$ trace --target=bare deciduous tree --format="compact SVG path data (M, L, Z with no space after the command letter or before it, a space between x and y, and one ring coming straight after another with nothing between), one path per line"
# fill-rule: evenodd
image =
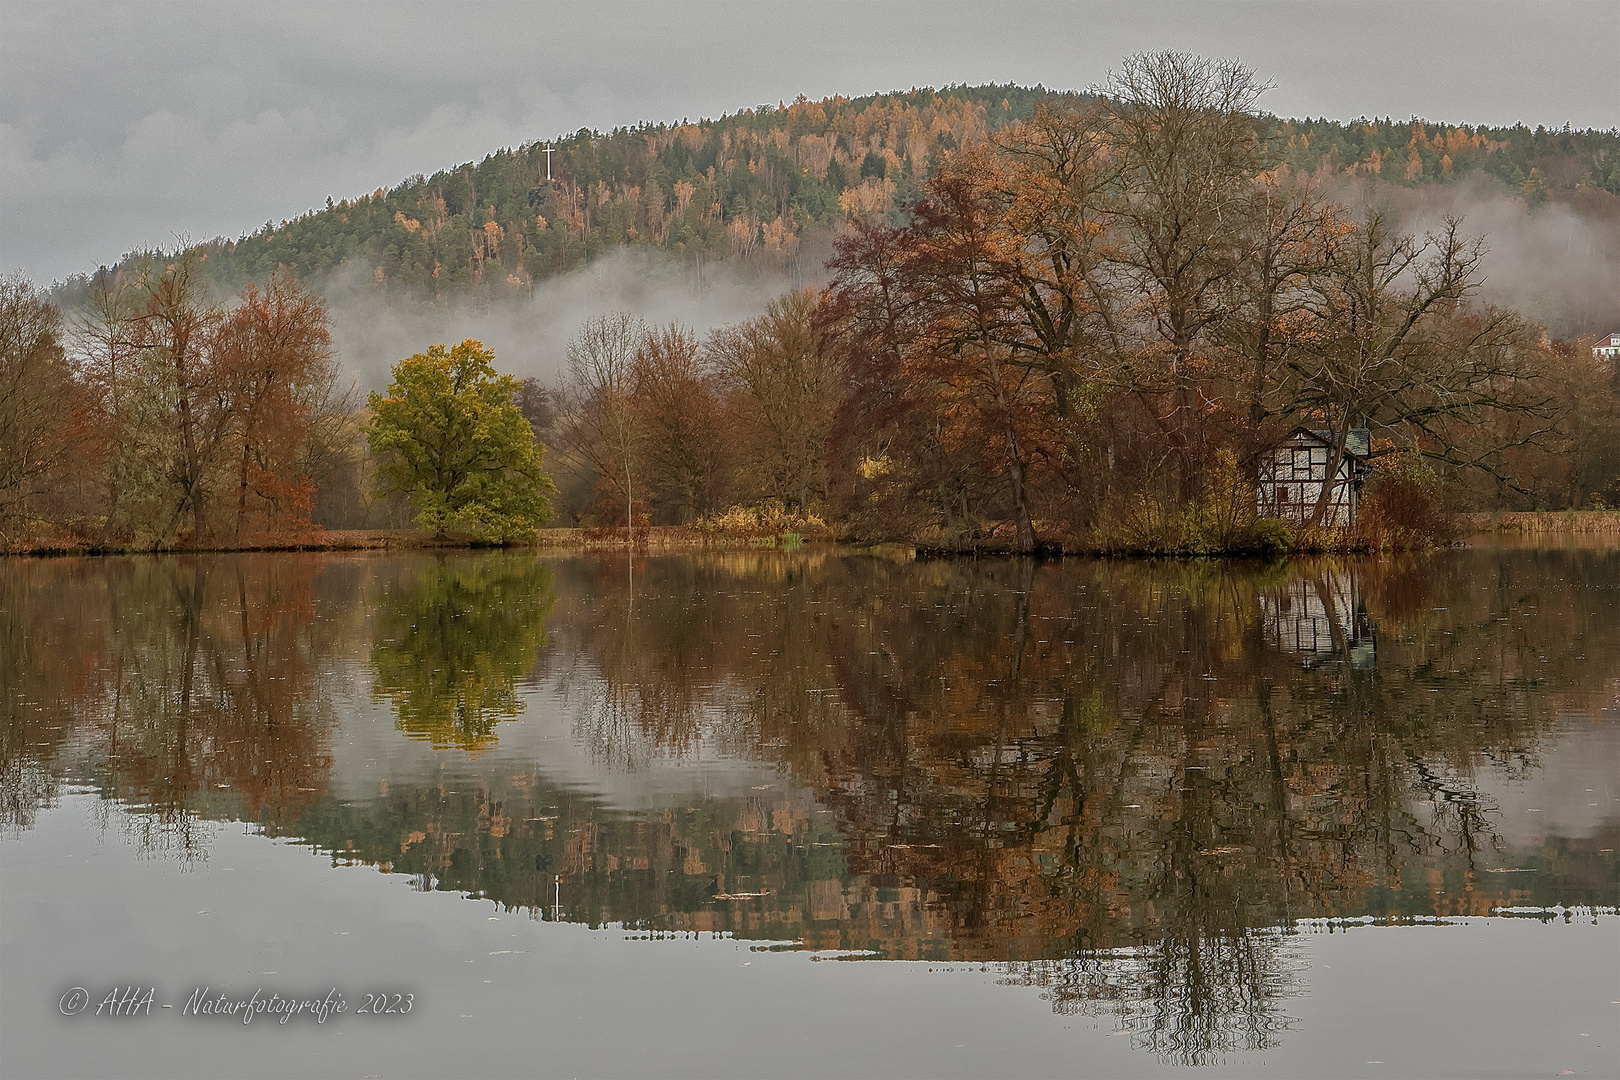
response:
M638 424L633 399L635 358L648 333L643 321L627 312L613 312L588 319L567 346L565 380L557 407L563 434L558 449L567 457L594 470L620 490L624 500L626 529L634 529L635 476L637 467Z
M723 474L729 461L728 438L720 394L703 357L699 340L689 331L675 324L649 331L635 358L633 397L642 438L643 487L649 494L649 502L658 502L681 523L716 511L722 492Z
M834 414L844 391L837 359L821 348L812 320L817 298L803 290L772 302L764 316L711 334L707 348L722 383L734 402L733 415L746 449L744 457L756 474L752 479L759 493L776 497L789 507L805 508L826 491L825 454Z
M1119 266L1138 297L1135 314L1143 337L1131 360L1131 376L1137 391L1153 402L1152 410L1179 458L1181 499L1195 498L1206 427L1198 422L1208 403L1209 369L1200 349L1203 335L1225 313L1223 286L1239 267L1240 233L1252 180L1262 168L1262 148L1252 108L1268 86L1239 62L1210 60L1178 51L1129 56L1103 90L1113 101L1109 123L1111 151L1120 157L1121 190L1116 213Z
M1456 465L1484 465L1502 447L1467 437L1460 427L1476 428L1493 412L1535 413L1545 407L1535 388L1538 330L1515 313L1466 304L1482 283L1481 266L1487 249L1482 238L1464 236L1457 218L1423 239L1394 232L1381 212L1373 210L1357 227L1340 232L1329 255L1328 271L1316 278L1308 346L1287 363L1294 380L1289 412L1320 418L1331 427L1333 448L1326 476L1337 475L1351 428L1365 426L1389 433L1400 448L1415 446L1429 456ZM1314 526L1322 522L1333 486L1324 484L1311 518ZM1542 430L1514 435L1520 441L1542 434Z

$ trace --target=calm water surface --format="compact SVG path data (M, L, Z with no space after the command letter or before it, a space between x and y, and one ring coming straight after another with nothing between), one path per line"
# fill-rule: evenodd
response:
M1620 1031L1620 550L1459 550L1422 558L1288 563L895 561L810 550L638 558L497 553L163 557L0 561L0 668L5 714L0 853L0 1069L7 1075L1160 1075L1615 1075ZM344 995L349 1010L324 1022L184 1015L200 987L228 997ZM96 1016L111 988L153 989L151 1014ZM361 1016L355 1009L376 994L410 1012ZM84 1012L63 1014L73 987L90 993Z

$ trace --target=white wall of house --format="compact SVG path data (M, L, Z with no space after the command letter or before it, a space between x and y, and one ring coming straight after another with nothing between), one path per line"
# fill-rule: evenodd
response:
M1329 504L1322 524L1333 527L1348 527L1354 523L1358 497L1355 482L1358 463L1351 455L1345 455L1331 481L1328 474L1333 450L1326 442L1299 431L1283 443L1262 455L1258 463L1256 492L1258 514L1302 524L1310 520L1325 484L1330 488Z

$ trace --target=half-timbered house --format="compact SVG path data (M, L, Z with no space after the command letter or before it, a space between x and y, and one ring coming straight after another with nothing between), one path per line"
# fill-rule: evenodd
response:
M1257 464L1257 510L1260 515L1302 524L1311 519L1324 486L1328 487L1328 504L1321 524L1332 527L1349 527L1355 523L1361 485L1369 452L1368 430L1360 427L1349 431L1344 454L1332 479L1328 475L1333 456L1333 432L1299 427L1273 448L1261 454Z

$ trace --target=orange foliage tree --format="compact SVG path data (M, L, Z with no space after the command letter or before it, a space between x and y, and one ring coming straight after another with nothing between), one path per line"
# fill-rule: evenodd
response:
M225 317L217 333L213 351L218 375L233 417L238 444L234 532L308 529L315 487L301 458L315 419L327 406L337 376L326 312L321 301L283 270L273 274L263 290L251 283L242 290L239 304Z

